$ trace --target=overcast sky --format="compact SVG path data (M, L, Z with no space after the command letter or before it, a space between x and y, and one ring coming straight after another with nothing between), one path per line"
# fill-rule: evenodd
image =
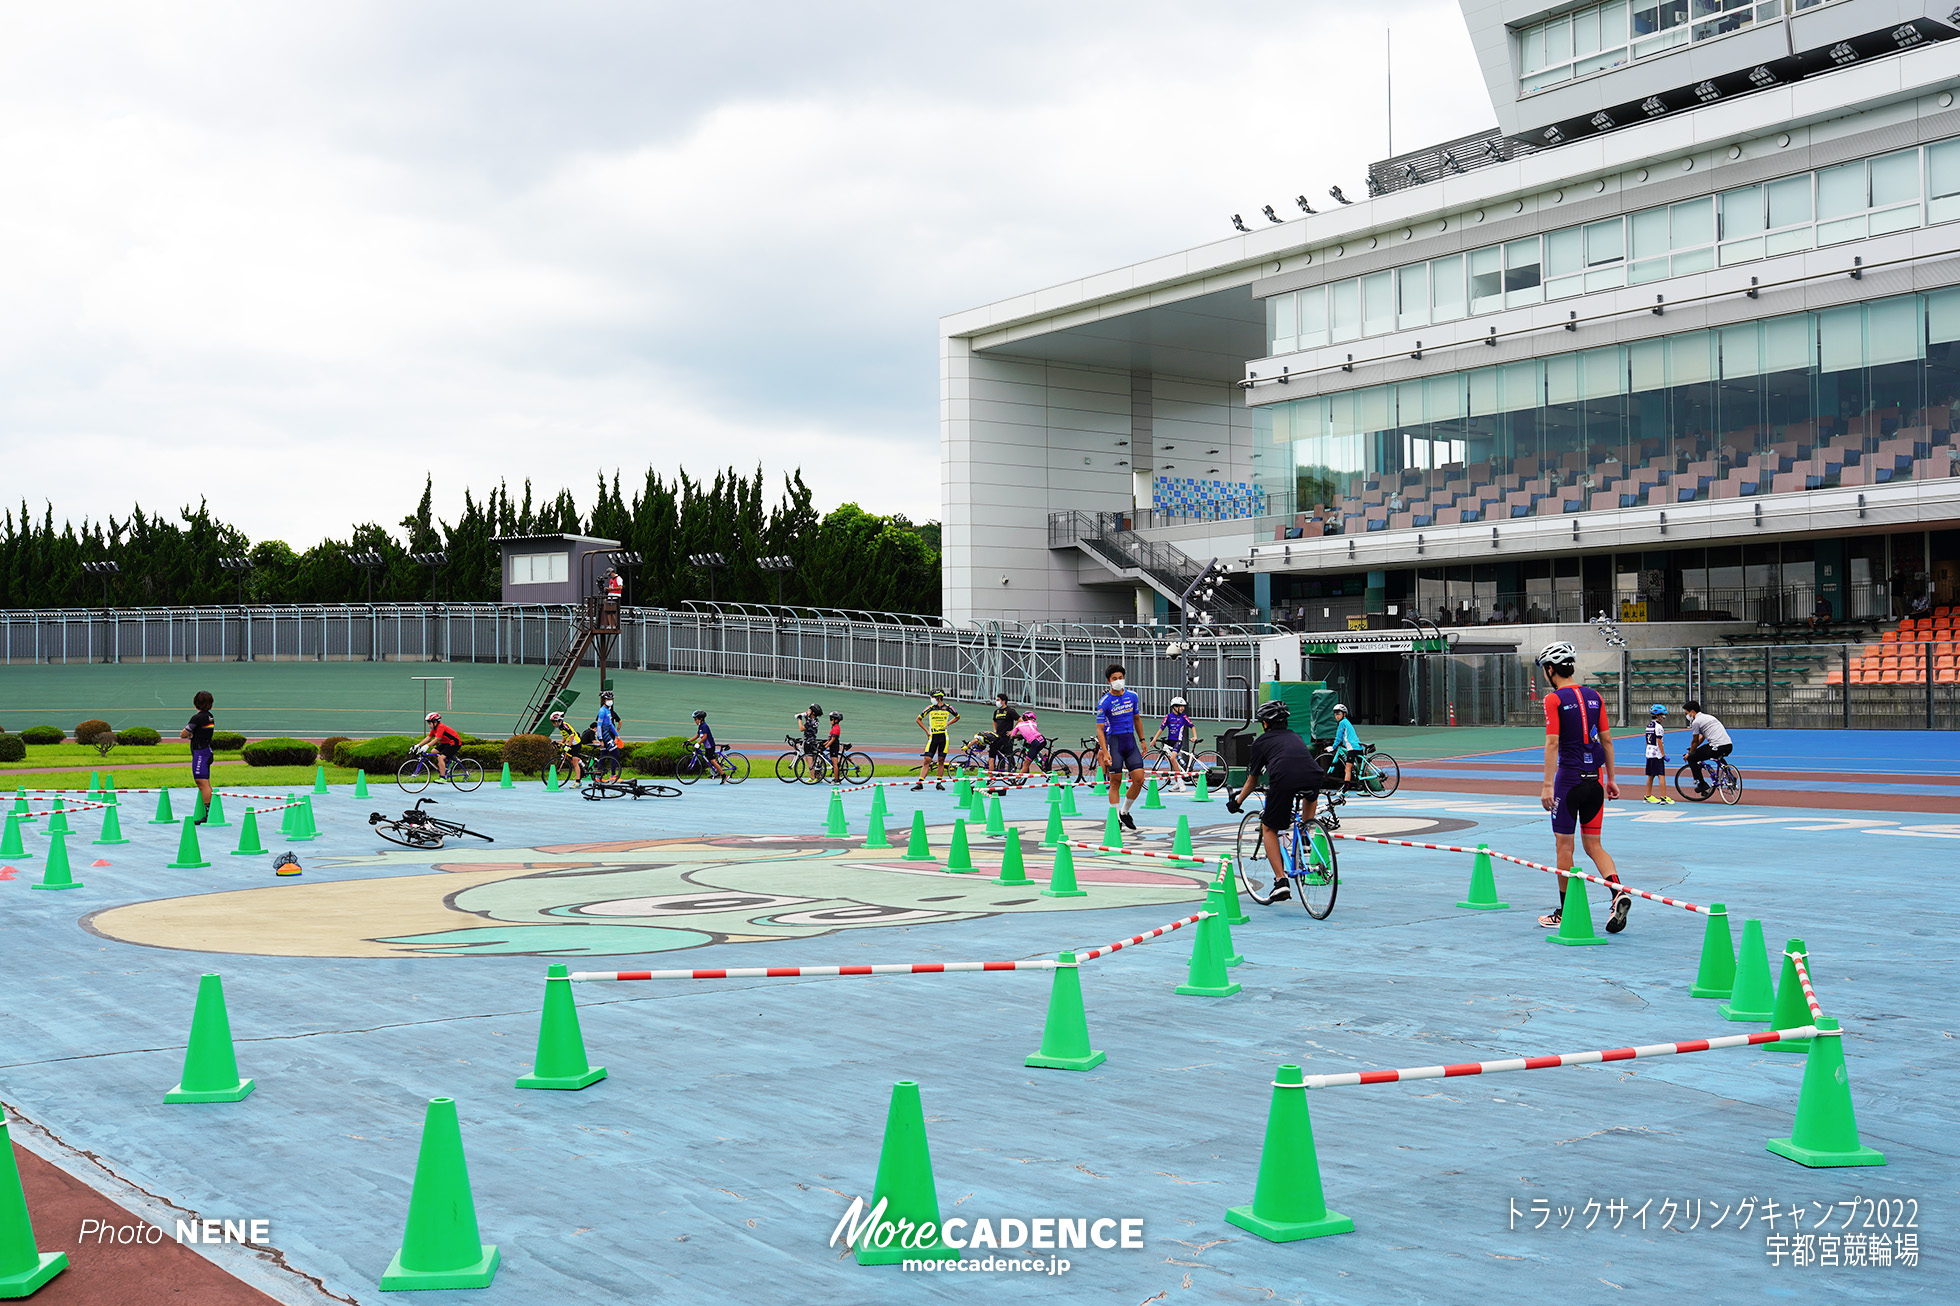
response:
M1384 156L1383 28L1395 31L1396 141L1405 150L1493 123L1456 4L1394 0L952 4L370 3L180 3L8 6L0 29L0 435L6 501L75 518L170 508L202 497L253 536L305 545L360 520L398 521L434 472L439 513L454 515L464 485L570 486L585 509L599 469L803 468L820 502L939 517L936 320L942 313L1218 238L1241 213L1340 183L1358 195L1366 162Z

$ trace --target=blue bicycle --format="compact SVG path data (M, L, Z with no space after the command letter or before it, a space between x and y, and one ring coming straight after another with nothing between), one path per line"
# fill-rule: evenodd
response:
M1296 801L1289 828L1279 834L1281 857L1290 892L1314 920L1325 920L1332 912L1338 891L1338 855L1328 834L1339 827L1339 817L1330 809L1342 800L1338 794L1327 795L1327 802L1310 821L1304 816L1304 793ZM1262 905L1269 905L1275 897L1270 865L1263 843L1261 811L1246 810L1238 834L1235 863L1241 884L1248 896Z

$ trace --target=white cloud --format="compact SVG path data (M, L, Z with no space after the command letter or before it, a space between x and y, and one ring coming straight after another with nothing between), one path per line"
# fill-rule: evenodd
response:
M0 386L5 495L78 518L208 499L249 534L306 543L361 519L398 520L433 471L442 512L500 479L589 500L596 471L800 465L823 503L938 514L936 320L942 313L1225 235L1228 215L1359 182L1367 160L1382 156L1381 49L1384 15L1397 28L1398 141L1404 148L1473 130L1491 117L1455 6L1255 2L1214 11L1168 3L924 8L896 5L266 7L93 5L9 11L0 56Z

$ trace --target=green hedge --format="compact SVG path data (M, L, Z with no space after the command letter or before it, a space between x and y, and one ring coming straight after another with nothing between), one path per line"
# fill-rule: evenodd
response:
M91 746L97 742L97 737L102 734L113 734L113 729L108 722L97 719L91 719L80 722L75 729L74 736L77 743Z
M657 775L671 775L675 773L678 761L687 754L690 744L688 737L672 736L628 747L627 760L632 769L642 774Z
M26 746L21 736L0 732L0 762L16 762L24 760L26 753Z
M420 737L397 735L340 744L332 760L337 766L361 770L370 775L392 775L408 757L410 749L417 743Z
M514 773L529 775L542 774L557 757L557 746L545 736L533 734L516 734L504 744L502 758L509 763Z
M241 733L226 731L214 731L212 738L212 747L214 751L236 751L243 748L246 743L246 736Z
M253 741L243 747L243 755L247 765L254 767L283 766L307 766L315 764L319 747L308 741L286 737Z
M63 743L67 736L64 731L51 725L37 725L22 731L20 737L28 745L49 745Z
M149 727L135 726L115 732L115 739L118 745L147 747L159 745L161 738L159 732Z
M465 742L460 749L460 756L474 760L481 764L487 771L494 772L498 771L504 761L504 747L501 742L480 740L475 742Z
M319 757L331 764L337 755L337 750L340 745L351 742L346 736L330 736L320 742L319 749Z

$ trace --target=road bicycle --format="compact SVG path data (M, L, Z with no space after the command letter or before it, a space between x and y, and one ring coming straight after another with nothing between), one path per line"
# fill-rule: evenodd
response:
M1725 758L1705 759L1702 763L1683 764L1675 773L1674 782L1677 791L1685 801L1705 802L1711 796L1718 796L1725 805L1733 805L1739 802L1744 787L1741 773ZM1699 789L1697 770L1704 765L1709 768L1708 782L1711 787L1707 790Z
M1074 752L1056 747L1053 742L1045 740L1031 755L1022 745L1020 756L1024 764L1032 761L1033 767L1031 771L1004 778L1015 784L1038 783L1049 781L1059 773L1064 780L1072 782L1083 777L1085 764L1082 757Z
M786 783L804 782L804 764L812 757L821 755L818 744L814 742L806 742L801 736L785 734L786 750L776 759L775 774L779 781Z
M616 780L623 770L623 756L619 747L611 747L598 752L589 759L585 768L584 777L586 783L597 782L604 783Z
M390 819L377 812L370 812L369 823L382 838L405 847L421 849L438 849L443 847L445 838L466 836L494 843L493 837L467 829L461 824L436 817L423 811L423 805L440 801L426 797L417 800L414 807L403 812L400 818Z
M1298 794L1289 828L1279 833L1282 864L1292 894L1312 918L1324 921L1332 912L1338 892L1338 854L1329 836L1341 824L1332 806L1340 800L1332 795L1310 822L1304 817L1304 802L1308 794ZM1273 881L1271 865L1264 848L1261 811L1246 810L1237 837L1235 864L1240 881L1248 896L1262 905L1270 905Z
M682 790L673 786L634 777L621 778L616 775L609 778L590 778L579 791L582 797L590 801L599 801L612 798L629 797L636 799L643 797L681 797Z
M1210 773L1223 766L1219 754L1214 750L1197 748L1201 737L1194 734L1174 748L1167 741L1153 744L1146 755L1146 768L1159 779L1174 775L1193 780L1201 772Z
M712 752L697 745L677 763L677 777L683 785L691 785L704 776L714 777L727 783L739 784L749 778L751 770L750 761L744 754L733 750L726 744L718 744Z
M483 768L476 760L460 756L449 761L449 776L443 776L441 755L425 749L415 749L398 769L396 775L399 788L410 793L420 793L432 781L441 782L446 781L459 791L468 792L476 790L483 782Z
M851 744L845 743L840 757L834 758L826 751L799 758L796 766L795 777L798 781L809 784L819 784L827 781L856 784L869 779L875 773L872 759L865 753L851 751Z
M1356 759L1353 777L1343 785L1343 791L1365 797L1390 797L1398 790L1401 776L1398 762L1392 757L1370 744L1363 745L1364 755Z

